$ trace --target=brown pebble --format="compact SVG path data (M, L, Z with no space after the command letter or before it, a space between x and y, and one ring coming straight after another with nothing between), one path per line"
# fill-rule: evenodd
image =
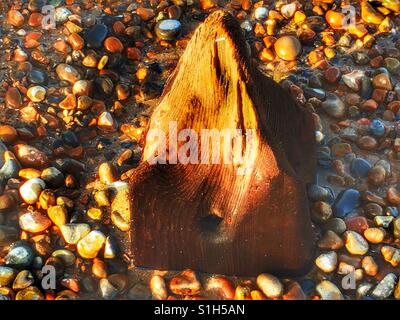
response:
M98 278L107 278L107 273L106 266L105 262L98 258L94 258L92 268L92 273Z
M383 20L383 16L378 12L366 1L362 1L361 8L361 17L366 23L377 24L379 25Z
M302 47L299 40L294 36L282 36L275 42L274 47L276 53L280 58L284 60L291 61L295 60L300 53L301 53Z
M71 50L65 41L61 40L57 40L59 41L55 41L55 44L54 42L53 46L57 51L62 53L65 54L69 53L70 49Z
M378 143L376 139L370 136L363 136L357 140L357 144L360 149L367 150L373 150L377 148Z
M374 111L378 108L378 104L375 100L371 99L368 99L362 103L361 107L363 110L370 111L370 112Z
M5 101L7 106L11 108L21 108L22 106L22 98L20 93L18 89L14 87L10 87L7 91L5 97Z
M41 26L43 17L43 15L39 13L36 12L31 14L28 21L28 25L32 27L37 27Z
M174 294L181 295L185 295L192 296L198 294L201 288L201 285L196 276L195 272L191 270L185 270L178 275L172 278L169 285L170 289Z
M83 39L80 35L76 33L72 33L67 39L67 41L74 50L80 50L84 48L85 44L84 40Z
M116 174L116 171L112 164L108 163L110 162L105 162L100 165L98 170L99 174L99 178L101 182L105 184L109 184L114 182L118 180L118 178Z
M17 48L14 50L13 59L14 61L23 62L28 60L29 58L28 54L23 50L21 48Z
M18 144L14 146L16 156L23 166L28 167L36 168L37 169L41 169L48 166L49 161L47 155L43 152L39 150L32 146L25 144Z
M347 229L347 230L356 231L356 232L361 234L369 227L368 222L366 218L361 216L357 216L355 217L351 217L346 219L345 222Z
M342 29L343 27L343 22L345 18L345 15L342 13L336 11L330 10L328 10L325 16L326 20L330 26L334 29Z
M15 202L13 198L13 197L7 194L4 194L0 196L0 213L7 213L11 211L15 206Z
M8 23L15 27L20 28L24 23L25 19L23 15L17 10L9 10L7 14L7 19Z
M330 83L334 83L338 82L341 77L341 73L339 68L335 67L331 67L327 69L326 69L324 73L324 76L326 80Z
M155 16L155 14L153 10L148 8L139 7L136 11L136 13L142 20L147 21L151 19Z
M336 156L337 157L343 157L344 155L352 152L352 148L350 144L346 143L337 143L333 145L332 145L331 149L332 155Z
M104 46L106 50L112 53L119 53L123 51L124 47L122 43L118 38L114 37L108 37L104 42Z
M73 94L69 94L59 103L59 107L65 110L72 110L76 108L76 98Z
M384 167L380 165L377 165L375 166L369 170L368 175L368 182L375 186L380 186L384 183L386 176L386 172Z
M392 90L392 84L390 78L387 74L383 73L376 75L373 79L373 83L372 81L373 86L375 89Z
M5 143L9 143L13 142L17 139L18 135L18 134L15 128L11 126L7 125L0 125L0 140L4 142Z
M391 204L398 205L400 204L400 192L394 187L389 187L387 191L387 199Z

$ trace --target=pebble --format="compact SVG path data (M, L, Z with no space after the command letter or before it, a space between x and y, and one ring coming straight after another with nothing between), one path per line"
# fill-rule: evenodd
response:
M382 137L385 133L385 127L382 121L378 120L379 119L375 119L371 121L370 128L372 134L376 137Z
M395 248L391 246L382 246L381 249L382 256L384 257L385 261L389 262L393 267L397 267L400 263L400 249Z
M316 287L316 292L318 293L322 300L344 300L344 298L341 292L337 286L331 282L327 280L322 280Z
M376 226L381 227L388 228L391 223L392 222L394 218L391 216L378 216L374 217L374 222Z
M362 267L366 274L370 276L375 276L378 272L378 266L373 257L371 256L365 256L362 261Z
M89 47L94 49L98 49L102 47L103 42L105 39L108 33L108 31L107 27L103 24L95 24L91 29L90 28L86 34L85 39Z
M359 205L361 196L359 191L355 189L347 189L339 193L333 206L334 210L335 213L337 217L341 218L345 217L355 209Z
M90 227L88 224L84 223L68 223L61 226L60 229L65 241L69 244L76 244L90 232Z
M7 125L0 125L0 141L2 141L7 144L14 142L17 139L18 135L18 134L15 128L11 126Z
M24 243L16 243L18 244L14 244L10 251L8 253L5 258L5 262L8 266L17 268L18 269L27 267L31 265L35 256L33 251L31 247L28 245Z
M283 295L284 289L284 288L282 284L279 279L272 275L270 274L265 273L258 275L256 281L257 285L267 298L278 298Z
M342 157L352 152L352 148L350 144L346 143L336 143L332 145L331 150L332 155L336 157Z
M41 213L37 211L33 211L35 212L27 212L21 215L19 219L19 226L20 226L22 230L32 233L38 233L42 232L46 230L51 226L51 222L46 216Z
M33 102L41 102L45 99L46 95L46 89L41 86L33 86L28 89L27 94L28 98Z
M169 287L172 293L179 295L186 296L192 296L196 295L200 292L201 288L201 284L198 279L194 271L188 269L173 277L169 283Z
M167 288L165 283L164 278L158 275L154 275L150 280L150 289L155 300L163 300L167 299L168 295Z
M48 80L48 78L46 74L40 70L34 69L28 75L28 81L32 84L39 85L46 84Z
M351 72L343 75L342 78L342 79L346 86L347 86L355 92L358 92L361 88L360 84L360 80L365 77L365 73L363 71L357 70L355 70Z
M363 255L367 253L369 248L367 241L358 233L354 231L346 231L344 235L345 239L345 244L346 248L351 254L358 255Z
M118 178L116 174L116 171L114 167L111 163L107 162L105 162L100 165L98 170L99 172L99 178L102 183L106 184L110 184L118 180Z
M22 97L18 89L14 87L10 87L7 91L5 97L5 101L7 106L11 108L15 108L18 109L22 107L23 103Z
M66 8L64 7L58 7L60 8L56 8L55 12L55 16L56 22L61 23L62 23L66 22L69 16L72 15L72 12Z
M371 294L374 297L378 299L385 299L389 298L392 294L396 285L397 277L394 273L389 273L383 278L373 290Z
M91 94L92 88L91 84L89 81L85 80L79 80L73 84L73 95L77 97L84 96L88 96Z
M345 16L343 13L332 10L328 10L325 15L325 18L329 25L334 29L342 29L343 27L343 23L345 20Z
M14 280L18 272L14 269L10 267L6 266L1 266L0 264L0 287L6 287L10 285Z
M80 35L76 33L72 33L67 39L68 44L69 43L73 50L81 50L84 48L85 44L84 40Z
M28 204L35 204L39 199L39 197L43 189L45 189L46 185L44 181L38 178L34 178L27 181L20 187L19 192L22 199Z
M295 2L291 2L293 3L286 4L281 7L281 14L287 19L289 19L293 17L297 9L297 5Z
M393 222L393 234L395 238L400 239L400 217L396 218Z
M388 90L388 91L392 90L392 84L389 75L385 73L380 73L373 78L372 83L373 87L376 89Z
M255 9L255 18L258 20L263 20L267 18L268 14L268 12L269 12L267 8L263 7L259 7Z
M113 94L114 90L114 85L112 80L107 76L99 76L101 77L97 77L94 81L94 86L96 90L97 93L102 97L109 97ZM108 114L110 114L107 112L103 112Z
M47 155L43 152L32 146L25 144L18 144L14 146L15 154L20 162L24 167L32 168L41 169L48 166L48 162L49 162Z
M333 251L329 251L331 252L323 253L316 258L315 262L316 266L324 272L328 273L332 272L336 269L338 261L337 253Z
M337 250L343 247L344 243L342 239L333 231L329 230L327 230L320 240L318 242L318 246L320 249L331 250Z
M116 129L116 125L115 121L112 116L111 113L107 112L104 112L100 114L100 115L97 122L99 128L106 131L115 131Z
M339 68L337 67L330 67L324 71L324 76L326 80L326 81L332 84L337 82L340 80L341 76L341 72Z
M217 292L219 297L229 300L233 300L235 295L235 289L231 281L225 277L216 275L218 276L213 276L208 278L207 281L206 286L206 290L209 290Z
M364 1L361 4L361 17L366 23L377 24L379 25L383 20L383 16L374 9L368 2Z
M104 42L104 46L106 50L112 53L119 53L123 51L124 47L122 43L118 38L112 36L107 38L106 38Z
M66 267L73 266L76 260L76 259L75 255L71 251L64 249L59 249L52 252L51 256L59 259L63 262Z
M322 102L321 106L328 116L333 117L331 118L339 119L345 116L346 112L346 107L343 101L336 95L331 93L327 93L327 97L325 101Z
M179 20L171 19L167 19L159 21L155 27L155 31L157 36L160 40L164 40L168 41L173 40L179 35L181 28L181 24Z
M67 218L68 216L66 208L62 206L53 206L49 208L48 207L47 213L49 217L54 224L59 227L66 224L67 222Z
M332 215L332 208L328 203L320 201L318 201L314 203L314 204L312 212L312 217L316 222L323 223L327 221Z
M364 231L364 237L371 243L376 244L380 243L384 240L386 233L382 228L369 228Z
M292 36L283 36L279 38L278 38L274 45L274 47L275 51L279 58L280 58L287 61L291 61L296 60L296 59L301 52L302 51L302 47L299 40L296 37Z
M7 246L11 244L14 241L18 239L18 232L15 228L7 226L1 225L0 226L0 246Z
M92 268L92 273L98 278L107 278L107 270L105 262L100 259L96 258L94 258Z
M155 14L153 10L148 8L140 7L136 10L136 14L138 14L142 20L147 21L152 19L153 17L154 19Z
M109 300L113 299L117 296L118 292L117 288L116 288L112 285L108 279L101 279L99 283L99 287L100 295L103 299Z
M22 290L17 293L15 299L18 300L44 300L44 297L40 290L36 287L32 286L29 287Z
M104 250L104 258L107 259L113 259L116 257L117 253L117 249L110 237L107 237L106 240Z
M12 288L16 291L24 289L30 286L34 283L35 280L33 275L32 274L29 270L21 270L17 275L13 283Z
M58 188L62 186L64 182L64 177L63 173L58 170L57 168L53 167L48 167L42 171L40 178L45 182L46 186L47 186L51 188Z
M400 205L400 192L394 187L389 187L387 191L387 200L392 204L396 205Z
M130 288L127 295L129 299L136 300L148 300L152 298L152 295L150 290L148 286L140 283L138 283L136 284Z
M70 65L62 63L62 64L57 65L56 70L56 72L60 80L64 80L69 82L69 83L73 84L79 80L81 80L81 76L77 70L73 67Z
M102 248L105 242L106 238L103 233L97 230L94 230L89 233L80 240L77 244L77 248L78 252L82 258L88 259L92 259L96 257L98 253Z
M373 137L365 135L367 136L365 136L360 137L357 141L357 145L360 149L369 151L373 150L377 148L378 144L377 140Z
M351 162L350 166L350 170L353 177L358 178L363 178L367 177L370 170L372 166L371 165L367 160L360 158L354 158Z
M25 19L23 15L17 10L11 10L7 12L7 22L11 25L17 28L18 28L22 27L25 21Z

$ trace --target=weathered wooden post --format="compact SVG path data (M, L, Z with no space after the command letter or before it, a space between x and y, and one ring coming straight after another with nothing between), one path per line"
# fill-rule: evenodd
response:
M202 25L197 29L166 86L157 108L151 118L148 133L158 129L166 134L166 151L162 154L163 140L147 137L142 161L130 181L131 245L134 262L137 266L174 270L187 268L214 273L254 276L262 272L290 275L306 272L313 259L314 249L314 237L306 194L306 183L314 181L316 166L313 122L309 113L299 107L275 82L261 74L251 62L246 42L237 21L230 15L218 10L210 15ZM233 155L233 163L201 163L202 156L211 155L212 145L204 149L205 141L198 137L199 151L199 163L182 163L170 144L181 130L189 128L198 134L203 129L212 129L216 132L240 129L241 150ZM167 164L152 164L147 161L155 155L165 158ZM176 132L171 132L171 123L176 124ZM187 141L180 141L177 146L178 150ZM245 162L236 161L241 154ZM249 140L249 131L254 133ZM191 149L192 162L195 158Z

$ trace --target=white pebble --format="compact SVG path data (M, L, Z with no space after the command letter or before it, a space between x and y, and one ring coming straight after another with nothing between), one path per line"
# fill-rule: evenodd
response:
M336 252L332 251L319 255L316 259L315 262L318 268L322 270L324 272L329 273L335 270L337 266L338 261Z
M264 7L260 7L255 10L255 18L258 20L262 20L266 19L266 18L268 15L268 9Z
M41 192L46 186L45 182L42 179L38 178L34 178L27 181L20 187L19 191L22 199L28 204L35 204L38 200Z
M337 286L331 282L327 280L323 280L316 286L316 290L317 292L320 296L322 300L344 300L343 296L341 292Z
M272 275L263 273L258 276L256 281L258 286L266 296L266 297L271 298L276 298L280 297L283 293L283 286L279 279Z

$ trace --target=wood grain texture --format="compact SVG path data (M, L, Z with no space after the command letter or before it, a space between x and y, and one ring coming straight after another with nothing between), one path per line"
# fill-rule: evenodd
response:
M314 181L316 170L314 128L310 114L296 105L294 101L275 82L261 74L251 62L246 42L237 21L230 15L221 11L215 11L196 30L173 74L167 83L159 103L150 120L149 129L160 128L168 133L170 121L176 121L178 129L193 128L197 133L202 129L251 129L256 132L253 149L244 143L248 156L247 160L252 169L244 175L237 175L237 164L163 164L151 165L146 161L158 146L156 141L146 140L142 161L130 181L131 239L131 251L135 265L160 269L177 270L186 268L215 273L254 276L262 272L290 275L305 273L314 259L314 237L306 194L306 184ZM167 149L166 159L171 155Z

